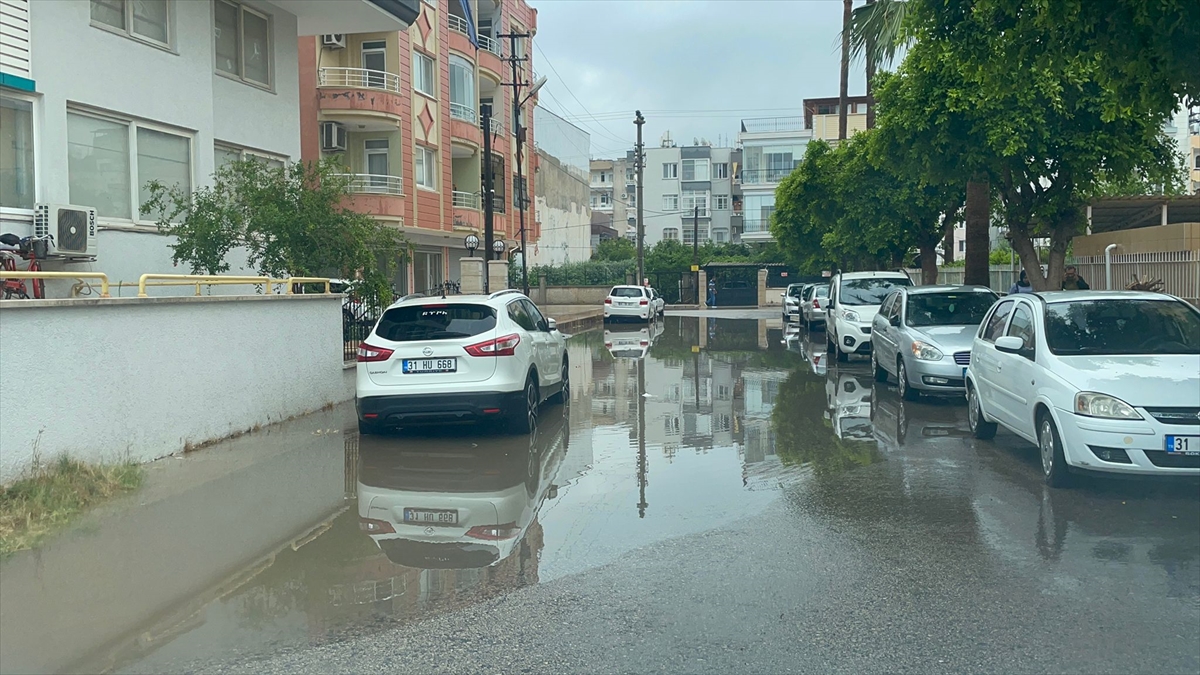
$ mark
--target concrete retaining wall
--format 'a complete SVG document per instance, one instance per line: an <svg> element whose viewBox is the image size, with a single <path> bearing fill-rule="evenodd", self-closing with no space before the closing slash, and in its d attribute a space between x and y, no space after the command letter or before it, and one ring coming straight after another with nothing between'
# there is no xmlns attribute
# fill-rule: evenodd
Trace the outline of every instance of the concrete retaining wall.
<svg viewBox="0 0 1200 675"><path fill-rule="evenodd" d="M544 295L541 288L531 285L530 292L531 298L537 305L585 305L602 306L612 286L546 286Z"/></svg>
<svg viewBox="0 0 1200 675"><path fill-rule="evenodd" d="M146 462L199 444L354 398L343 371L341 335L341 296L290 295L97 300L6 301L0 304L0 483L11 481L29 467L36 453L45 461L63 453L87 462L110 461L126 457Z"/></svg>

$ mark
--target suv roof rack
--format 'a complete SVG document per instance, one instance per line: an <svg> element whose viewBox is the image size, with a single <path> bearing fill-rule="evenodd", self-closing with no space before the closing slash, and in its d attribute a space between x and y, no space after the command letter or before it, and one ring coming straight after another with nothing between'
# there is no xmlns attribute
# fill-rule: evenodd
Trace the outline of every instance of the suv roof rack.
<svg viewBox="0 0 1200 675"><path fill-rule="evenodd" d="M505 289L493 293L489 295L489 299L493 299L503 295L510 294L521 294L521 291L514 289Z"/></svg>

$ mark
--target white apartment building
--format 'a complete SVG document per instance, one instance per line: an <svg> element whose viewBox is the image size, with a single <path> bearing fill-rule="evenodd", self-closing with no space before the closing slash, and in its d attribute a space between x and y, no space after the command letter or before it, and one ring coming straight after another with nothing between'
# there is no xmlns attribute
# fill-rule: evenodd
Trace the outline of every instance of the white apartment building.
<svg viewBox="0 0 1200 675"><path fill-rule="evenodd" d="M662 147L645 149L646 161L644 170L643 211L646 246L651 246L665 239L672 239L691 245L693 241L723 243L734 241L736 237L735 209L737 205L733 178L738 159L738 150L714 147L698 139L693 146L677 147L665 136Z"/></svg>
<svg viewBox="0 0 1200 675"><path fill-rule="evenodd" d="M68 242L86 254L50 260L45 269L100 270L115 280L134 280L144 272L187 272L172 267L170 239L158 234L152 217L140 214L150 179L192 190L210 184L213 171L224 162L249 155L277 162L300 159L300 112L297 49L299 36L404 29L420 12L420 0L69 0L0 0L0 231L31 235L37 204L73 205L95 210L96 222L85 241ZM50 225L61 249L67 234Z"/></svg>
<svg viewBox="0 0 1200 675"><path fill-rule="evenodd" d="M771 241L770 219L775 207L775 191L778 185L802 160L809 142L813 137L813 129L807 128L803 117L742 119L738 140L744 162L737 175L742 193L744 220L741 242Z"/></svg>
<svg viewBox="0 0 1200 675"><path fill-rule="evenodd" d="M617 235L633 238L635 234L636 194L636 183L634 173L634 162L631 154L628 158L590 160L590 206L592 213L593 222L616 231Z"/></svg>

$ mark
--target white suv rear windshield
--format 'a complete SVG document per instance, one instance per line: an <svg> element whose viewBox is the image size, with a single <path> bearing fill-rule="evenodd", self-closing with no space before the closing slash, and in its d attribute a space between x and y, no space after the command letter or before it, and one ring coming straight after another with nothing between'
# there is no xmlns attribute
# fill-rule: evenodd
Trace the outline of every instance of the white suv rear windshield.
<svg viewBox="0 0 1200 675"><path fill-rule="evenodd" d="M429 304L393 308L384 313L375 332L380 338L395 342L422 341L471 337L493 330L496 325L496 314L494 309L486 305L470 304Z"/></svg>
<svg viewBox="0 0 1200 675"><path fill-rule="evenodd" d="M851 306L866 305L880 305L894 286L911 286L909 279L902 277L885 278L881 277L859 279L847 279L842 281L838 300L840 304Z"/></svg>
<svg viewBox="0 0 1200 675"><path fill-rule="evenodd" d="M618 288L613 288L610 294L612 297L639 298L643 297L642 289L638 288L628 287L623 288L617 287Z"/></svg>

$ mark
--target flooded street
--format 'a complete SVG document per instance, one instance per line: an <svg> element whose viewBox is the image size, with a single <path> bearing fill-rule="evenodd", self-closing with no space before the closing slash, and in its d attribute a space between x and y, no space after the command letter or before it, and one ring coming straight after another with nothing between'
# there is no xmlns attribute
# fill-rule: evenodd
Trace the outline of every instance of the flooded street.
<svg viewBox="0 0 1200 675"><path fill-rule="evenodd" d="M533 436L505 436L487 428L464 427L359 438L351 406L296 420L150 467L146 488L39 551L4 560L0 582L0 670L7 672L272 672L389 670L399 672L897 672L1197 672L1200 668L1200 492L1195 484L1087 479L1068 490L1043 486L1036 448L1002 431L993 443L973 440L959 398L903 402L893 385L873 382L865 357L827 365L823 333L784 331L775 312L746 312L741 319L670 315L652 327L613 326L571 338L571 403L546 407Z"/></svg>

